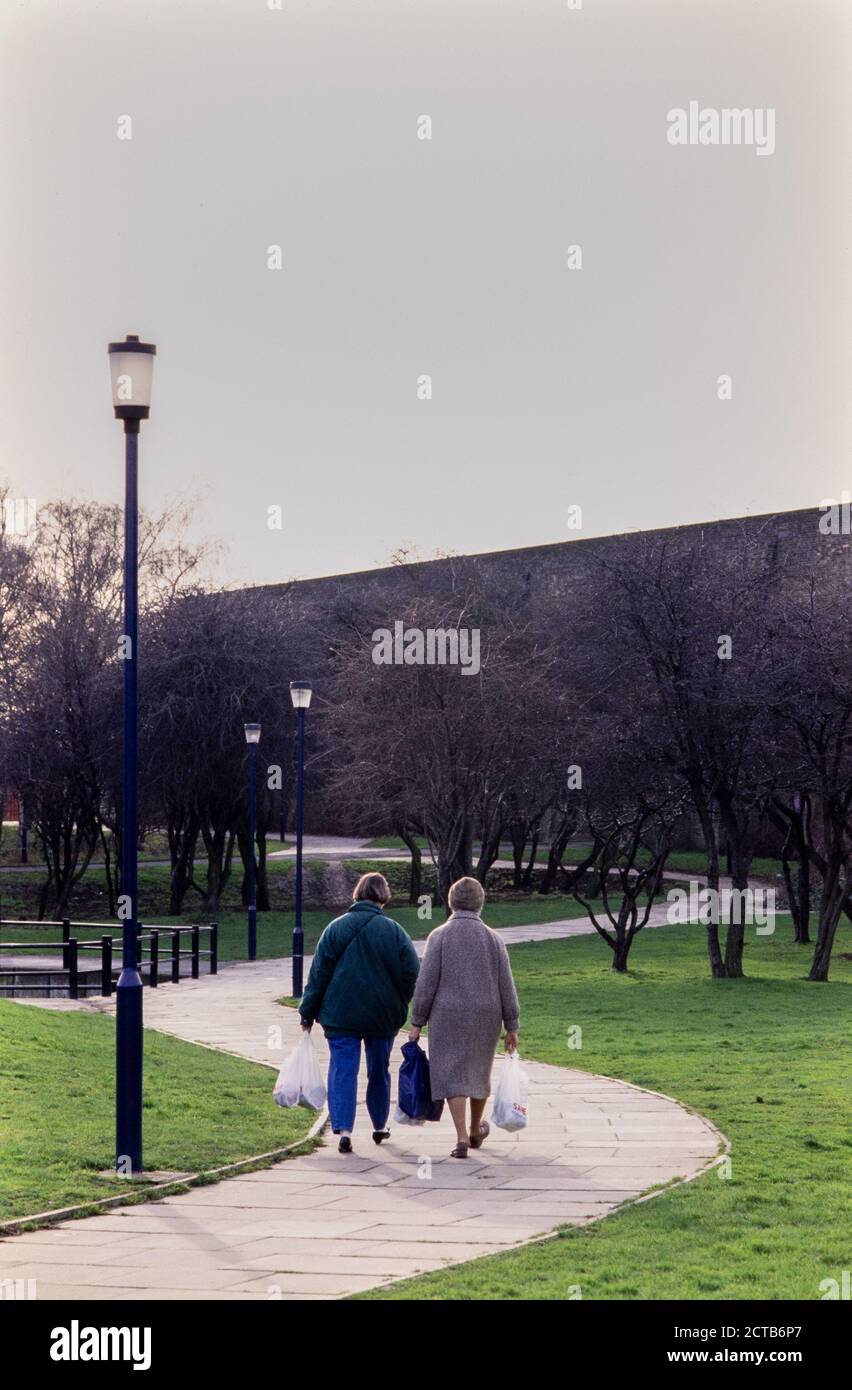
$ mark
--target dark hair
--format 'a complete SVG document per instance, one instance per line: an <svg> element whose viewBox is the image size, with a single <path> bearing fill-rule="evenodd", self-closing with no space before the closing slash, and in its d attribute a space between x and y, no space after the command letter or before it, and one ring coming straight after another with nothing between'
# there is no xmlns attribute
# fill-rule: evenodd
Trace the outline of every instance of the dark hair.
<svg viewBox="0 0 852 1390"><path fill-rule="evenodd" d="M376 872L370 872L362 875L357 881L353 890L353 901L371 901L383 906L390 900L391 894L389 885L383 874Z"/></svg>

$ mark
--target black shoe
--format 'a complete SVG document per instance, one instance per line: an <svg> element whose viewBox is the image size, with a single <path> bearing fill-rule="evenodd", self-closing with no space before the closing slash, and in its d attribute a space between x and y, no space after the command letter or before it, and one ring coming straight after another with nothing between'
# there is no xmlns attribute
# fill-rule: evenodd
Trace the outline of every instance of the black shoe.
<svg viewBox="0 0 852 1390"><path fill-rule="evenodd" d="M352 1145L351 1138L345 1135L340 1137L338 1147L338 1151L341 1153L352 1153Z"/></svg>
<svg viewBox="0 0 852 1390"><path fill-rule="evenodd" d="M372 1137L375 1144L379 1145L386 1139L390 1137L390 1130L378 1130L373 1132Z"/></svg>

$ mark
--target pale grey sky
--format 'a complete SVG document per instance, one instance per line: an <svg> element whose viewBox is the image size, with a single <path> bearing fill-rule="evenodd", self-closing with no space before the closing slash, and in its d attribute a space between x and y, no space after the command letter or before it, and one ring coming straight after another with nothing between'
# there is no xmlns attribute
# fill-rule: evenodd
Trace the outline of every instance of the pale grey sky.
<svg viewBox="0 0 852 1390"><path fill-rule="evenodd" d="M142 502L155 510L177 492L199 497L194 527L226 542L220 581L263 582L373 566L400 544L471 552L818 503L850 486L850 132L852 128L852 7L843 0L585 0L579 11L558 0L283 0L279 11L258 0L0 0L1 272L0 475L18 495L122 497L122 432L111 416L105 344L132 331L158 343L152 419L142 430ZM666 114L695 100L705 107L775 108L776 152L761 157L753 147L670 146ZM433 400L417 400L417 377L432 375ZM283 247L283 270L267 269L267 247ZM569 245L582 245L582 271L566 268ZM732 375L732 400L717 399L717 377ZM583 507L583 531L568 530L570 506ZM432 141L417 139L419 116L432 117ZM267 508L283 507L282 530L268 529ZM122 115L132 116L132 141L116 137Z"/></svg>

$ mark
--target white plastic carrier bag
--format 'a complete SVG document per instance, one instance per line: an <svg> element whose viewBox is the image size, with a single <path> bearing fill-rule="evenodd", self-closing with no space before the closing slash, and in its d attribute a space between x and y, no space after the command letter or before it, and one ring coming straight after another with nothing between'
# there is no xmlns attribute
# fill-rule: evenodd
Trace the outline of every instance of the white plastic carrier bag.
<svg viewBox="0 0 852 1390"><path fill-rule="evenodd" d="M275 1102L282 1107L293 1107L299 1105L312 1110L320 1110L326 1102L326 1088L309 1031L304 1031L300 1043L285 1060L279 1073L273 1094Z"/></svg>
<svg viewBox="0 0 852 1390"><path fill-rule="evenodd" d="M495 1091L491 1121L498 1127L510 1132L514 1132L526 1128L528 1121L528 1112L527 1107L529 1080L528 1075L521 1065L518 1051L508 1054L501 1066L497 1086Z"/></svg>
<svg viewBox="0 0 852 1390"><path fill-rule="evenodd" d="M396 1105L393 1117L395 1124L411 1126L421 1126L425 1125L425 1117L417 1118L413 1118L404 1113L398 1104Z"/></svg>

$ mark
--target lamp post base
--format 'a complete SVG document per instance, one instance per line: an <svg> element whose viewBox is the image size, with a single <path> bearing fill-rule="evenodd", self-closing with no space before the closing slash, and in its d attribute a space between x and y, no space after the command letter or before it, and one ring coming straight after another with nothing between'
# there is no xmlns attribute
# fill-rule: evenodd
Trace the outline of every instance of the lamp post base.
<svg viewBox="0 0 852 1390"><path fill-rule="evenodd" d="M248 909L248 960L253 962L256 958L257 946L256 906L250 905Z"/></svg>
<svg viewBox="0 0 852 1390"><path fill-rule="evenodd" d="M116 1170L123 1176L134 1177L142 1172L143 1029L143 984L138 969L125 967L121 972L116 989Z"/></svg>

